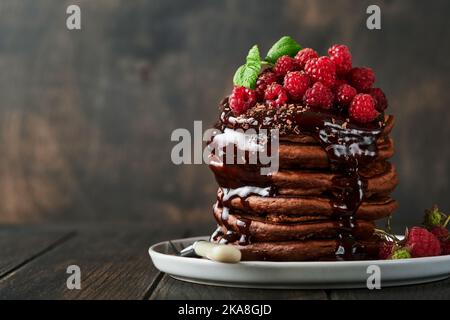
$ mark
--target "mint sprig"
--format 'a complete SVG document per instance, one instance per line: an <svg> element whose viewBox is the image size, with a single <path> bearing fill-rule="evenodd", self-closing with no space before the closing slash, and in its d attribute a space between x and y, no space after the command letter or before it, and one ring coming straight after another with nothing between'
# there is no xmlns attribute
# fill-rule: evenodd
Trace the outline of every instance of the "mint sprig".
<svg viewBox="0 0 450 320"><path fill-rule="evenodd" d="M301 46L294 40L290 37L288 36L284 36L276 42L271 48L267 54L265 60L273 64L282 56L287 55L291 57L294 57L298 52L301 48Z"/></svg>
<svg viewBox="0 0 450 320"><path fill-rule="evenodd" d="M258 47L259 46L255 45L249 50L246 60L246 63L238 68L234 76L233 81L234 85L241 86L252 89L255 89L257 79L259 74L261 70L261 60Z"/></svg>
<svg viewBox="0 0 450 320"><path fill-rule="evenodd" d="M269 51L265 60L261 60L259 50L257 45L254 45L249 51L246 59L246 63L238 68L233 78L233 82L235 86L242 86L251 89L255 89L257 80L262 68L262 65L272 65L282 56L286 55L294 57L301 48L299 44L289 36L284 36L274 44Z"/></svg>

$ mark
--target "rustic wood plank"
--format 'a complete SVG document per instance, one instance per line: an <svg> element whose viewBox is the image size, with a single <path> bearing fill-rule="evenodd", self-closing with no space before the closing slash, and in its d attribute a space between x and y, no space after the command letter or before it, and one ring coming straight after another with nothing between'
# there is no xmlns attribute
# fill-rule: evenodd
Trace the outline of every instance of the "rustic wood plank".
<svg viewBox="0 0 450 320"><path fill-rule="evenodd" d="M223 287L195 284L174 279L168 275L164 275L162 279L159 283L150 297L151 300L176 299L184 299L188 300L195 299L209 299L218 300L241 299L272 299L328 299L324 290L283 290L261 289L234 288L228 287Z"/></svg>
<svg viewBox="0 0 450 320"><path fill-rule="evenodd" d="M79 231L74 239L60 246L51 252L31 262L3 281L0 281L0 298L7 299L143 299L154 286L153 282L158 280L159 273L152 265L147 251L149 246L155 242L165 240L182 235L181 229L175 227L170 229L154 228L124 229L118 227L114 229ZM68 266L74 264L81 268L81 290L67 290L66 282L69 275L66 272Z"/></svg>
<svg viewBox="0 0 450 320"><path fill-rule="evenodd" d="M347 43L352 51L355 65L366 65L376 69L377 85L385 90L390 102L389 110L398 120L393 134L396 144L396 163L401 184L395 194L401 205L394 221L398 231L403 231L404 225L421 222L422 210L435 201L447 211L450 207L450 179L450 150L448 146L450 97L448 63L449 41L440 41L450 36L449 1L377 1L382 11L382 30L370 31L365 28L367 1L257 1L218 1L198 0L193 3L182 0L116 0L76 0L82 11L82 31L69 31L65 28L66 8L73 1L47 0L0 1L0 94L2 101L0 108L1 152L0 165L0 222L113 220L119 223L132 219L151 222L156 219L181 222L209 223L213 219L207 212L215 198L216 183L205 166L175 166L170 160L170 134L174 128L192 128L194 120L204 120L204 127L214 123L218 116L217 103L231 90L233 73L242 62L250 46L258 43L263 54L282 34L290 34L304 46L316 48L323 55L332 43ZM414 77L422 79L410 90ZM421 134L410 135L419 128Z"/></svg>
<svg viewBox="0 0 450 320"><path fill-rule="evenodd" d="M48 252L69 239L72 233L68 231L49 229L44 229L36 230L32 227L0 226L0 244L1 248L0 253L0 279L6 277L12 272L23 266L31 261Z"/></svg>
<svg viewBox="0 0 450 320"><path fill-rule="evenodd" d="M332 290L328 296L332 299L381 299L385 300L400 299L434 299L432 300L441 299L450 299L450 279L445 279L447 280L433 282L425 284L406 286L392 287L388 287L377 290L360 289L338 290Z"/></svg>

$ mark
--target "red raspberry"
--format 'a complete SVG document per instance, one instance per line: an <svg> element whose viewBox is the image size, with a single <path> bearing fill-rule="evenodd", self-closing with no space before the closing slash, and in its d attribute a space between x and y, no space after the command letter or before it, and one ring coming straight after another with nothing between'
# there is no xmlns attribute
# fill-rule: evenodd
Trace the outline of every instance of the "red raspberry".
<svg viewBox="0 0 450 320"><path fill-rule="evenodd" d="M283 105L287 102L288 98L287 94L285 90L281 85L276 83L273 83L266 89L265 94L265 99L267 103L271 106L278 107Z"/></svg>
<svg viewBox="0 0 450 320"><path fill-rule="evenodd" d="M367 93L371 95L375 101L376 105L376 109L380 112L382 112L387 108L388 104L387 99L383 91L379 88L372 88L368 90Z"/></svg>
<svg viewBox="0 0 450 320"><path fill-rule="evenodd" d="M326 109L330 109L332 107L334 98L333 94L329 88L324 85L320 82L316 82L312 87L307 90L303 98L305 104L310 107L317 107Z"/></svg>
<svg viewBox="0 0 450 320"><path fill-rule="evenodd" d="M368 94L357 94L353 99L350 105L349 110L349 114L351 118L357 122L362 123L366 123L371 122L376 119L379 114L375 108L375 103L372 97Z"/></svg>
<svg viewBox="0 0 450 320"><path fill-rule="evenodd" d="M450 240L446 240L448 241L441 242L441 251L442 249L441 255L450 255Z"/></svg>
<svg viewBox="0 0 450 320"><path fill-rule="evenodd" d="M406 245L410 248L411 256L414 257L420 257L437 256L441 254L441 246L439 240L430 232L424 228L418 227L414 227L409 230L407 236Z"/></svg>
<svg viewBox="0 0 450 320"><path fill-rule="evenodd" d="M317 82L322 82L326 87L332 88L335 83L336 79L336 68L334 64L329 57L321 57L317 58L313 58L306 62L305 68L305 72L309 75L312 81Z"/></svg>
<svg viewBox="0 0 450 320"><path fill-rule="evenodd" d="M334 91L336 91L341 85L348 84L344 79L336 79L335 84L333 88Z"/></svg>
<svg viewBox="0 0 450 320"><path fill-rule="evenodd" d="M304 68L307 61L313 58L318 58L318 55L316 51L310 48L305 48L301 50L300 50L295 57L295 59L298 63L300 68L302 69Z"/></svg>
<svg viewBox="0 0 450 320"><path fill-rule="evenodd" d="M286 55L284 55L277 60L273 69L276 74L280 76L284 76L286 74L290 71L298 70L299 68L297 61L293 58Z"/></svg>
<svg viewBox="0 0 450 320"><path fill-rule="evenodd" d="M236 86L233 90L229 98L229 107L233 110L235 114L242 114L248 109L252 107L256 104L256 95L255 91L244 87Z"/></svg>
<svg viewBox="0 0 450 320"><path fill-rule="evenodd" d="M357 92L354 88L347 84L343 84L336 89L336 100L340 105L345 106L349 106L355 96L356 96Z"/></svg>
<svg viewBox="0 0 450 320"><path fill-rule="evenodd" d="M361 68L355 68L351 69L348 75L349 81L352 86L358 90L358 92L365 92L371 88L375 81L375 75L372 69L364 67L359 67Z"/></svg>
<svg viewBox="0 0 450 320"><path fill-rule="evenodd" d="M297 101L301 100L303 97L310 84L310 80L308 76L301 72L298 71L288 72L284 78L284 87L288 93L292 100Z"/></svg>
<svg viewBox="0 0 450 320"><path fill-rule="evenodd" d="M278 77L277 78L276 74L271 71L266 71L259 75L258 79L256 83L256 88L255 90L258 101L260 101L264 100L264 93L267 87L268 86L273 83L277 81Z"/></svg>
<svg viewBox="0 0 450 320"><path fill-rule="evenodd" d="M352 56L350 52L348 47L344 45L334 45L328 49L328 56L329 54L331 60L335 63L336 68L336 72L339 74L345 74L351 70L352 66Z"/></svg>
<svg viewBox="0 0 450 320"><path fill-rule="evenodd" d="M448 240L449 238L449 233L448 229L442 226L435 226L431 231L432 234L436 237L442 242Z"/></svg>
<svg viewBox="0 0 450 320"><path fill-rule="evenodd" d="M381 244L379 248L379 259L381 259L385 260L390 258L393 252L394 246L395 248L395 243L391 241L386 241Z"/></svg>

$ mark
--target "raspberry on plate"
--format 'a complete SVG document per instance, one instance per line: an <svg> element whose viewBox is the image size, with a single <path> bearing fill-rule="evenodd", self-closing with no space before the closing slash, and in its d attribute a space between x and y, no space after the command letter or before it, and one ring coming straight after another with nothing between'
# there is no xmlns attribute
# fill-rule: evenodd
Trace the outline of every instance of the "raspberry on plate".
<svg viewBox="0 0 450 320"><path fill-rule="evenodd" d="M372 88L368 90L367 93L371 95L375 101L376 105L376 109L380 112L382 112L387 108L388 104L387 99L383 91L379 88Z"/></svg>
<svg viewBox="0 0 450 320"><path fill-rule="evenodd" d="M437 226L432 229L431 228L431 233L437 237L440 241L444 241L449 239L449 232L447 228L442 226Z"/></svg>
<svg viewBox="0 0 450 320"><path fill-rule="evenodd" d="M348 47L344 45L336 45L338 44L334 45L328 49L328 54L331 60L335 63L336 69L337 74L345 74L351 70L352 66L352 56L350 52Z"/></svg>
<svg viewBox="0 0 450 320"><path fill-rule="evenodd" d="M348 77L350 84L360 92L365 92L371 88L375 81L375 75L372 69L371 68L363 67L358 67L350 70Z"/></svg>
<svg viewBox="0 0 450 320"><path fill-rule="evenodd" d="M318 55L316 51L310 48L305 48L301 50L296 54L295 59L298 63L300 68L303 69L305 66L306 62L313 58L318 58Z"/></svg>
<svg viewBox="0 0 450 320"><path fill-rule="evenodd" d="M290 98L294 101L298 101L302 99L304 95L310 84L310 80L308 76L302 72L298 71L288 72L284 78L284 87L288 93Z"/></svg>
<svg viewBox="0 0 450 320"><path fill-rule="evenodd" d="M392 241L386 241L382 243L379 248L379 259L381 259L385 260L390 258L394 250L396 244Z"/></svg>
<svg viewBox="0 0 450 320"><path fill-rule="evenodd" d="M276 83L272 83L266 90L265 93L265 97L264 97L266 101L270 106L277 107L284 105L287 101L288 100L288 96L286 91L280 84Z"/></svg>
<svg viewBox="0 0 450 320"><path fill-rule="evenodd" d="M229 104L230 108L234 111L234 113L238 115L243 113L247 110L252 107L256 104L256 95L255 91L244 87L236 86L233 90L229 98Z"/></svg>
<svg viewBox="0 0 450 320"><path fill-rule="evenodd" d="M256 88L255 90L258 101L263 101L264 99L264 93L267 87L271 84L277 81L278 79L277 75L273 72L269 70L267 70L260 74L256 83Z"/></svg>
<svg viewBox="0 0 450 320"><path fill-rule="evenodd" d="M324 85L320 82L316 82L312 87L307 90L303 98L305 104L310 107L317 107L325 109L330 109L333 104L334 96L330 89Z"/></svg>
<svg viewBox="0 0 450 320"><path fill-rule="evenodd" d="M371 122L376 119L379 114L375 108L375 103L372 97L368 94L357 94L353 99L350 105L349 112L350 117L357 122L362 123L366 123Z"/></svg>
<svg viewBox="0 0 450 320"><path fill-rule="evenodd" d="M277 60L273 69L276 74L280 76L284 76L286 74L290 71L299 70L299 66L297 62L294 58L293 58L286 55L281 57Z"/></svg>
<svg viewBox="0 0 450 320"><path fill-rule="evenodd" d="M336 91L336 99L337 103L343 106L349 106L353 99L356 95L357 93L356 89L347 84L343 84L337 88Z"/></svg>
<svg viewBox="0 0 450 320"><path fill-rule="evenodd" d="M336 68L334 64L329 57L320 57L318 58L313 58L306 62L305 69L306 74L310 77L313 82L320 82L324 85L330 88L334 86L336 79Z"/></svg>
<svg viewBox="0 0 450 320"><path fill-rule="evenodd" d="M447 241L441 242L441 255L450 255L450 240L445 240Z"/></svg>
<svg viewBox="0 0 450 320"><path fill-rule="evenodd" d="M407 235L406 244L409 247L412 257L422 257L437 256L441 254L441 246L439 240L430 232L424 228L418 227L414 227L409 230Z"/></svg>

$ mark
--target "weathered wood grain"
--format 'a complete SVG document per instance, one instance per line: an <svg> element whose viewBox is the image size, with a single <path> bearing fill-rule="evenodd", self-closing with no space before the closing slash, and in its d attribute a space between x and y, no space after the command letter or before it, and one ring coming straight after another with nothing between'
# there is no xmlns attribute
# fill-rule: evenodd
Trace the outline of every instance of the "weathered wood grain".
<svg viewBox="0 0 450 320"><path fill-rule="evenodd" d="M42 228L38 230L30 227L0 226L0 279L7 277L18 270L22 266L34 260L61 245L71 237L73 233L69 231L60 230L48 228Z"/></svg>
<svg viewBox="0 0 450 320"><path fill-rule="evenodd" d="M168 299L179 300L200 300L204 299L215 300L240 300L238 299L251 300L265 299L272 300L295 299L328 299L324 290L283 290L261 289L253 289L239 288L223 287L195 284L174 279L167 275L164 276L155 289L149 299L162 300Z"/></svg>
<svg viewBox="0 0 450 320"><path fill-rule="evenodd" d="M16 272L0 282L0 299L143 299L152 288L153 282L159 280L159 272L152 266L148 251L148 247L155 242L181 236L182 230L174 228L170 231L158 228L125 229L118 226L117 228L80 230L74 238L42 256L28 263ZM67 290L66 281L69 276L66 272L68 265L78 265L81 270L81 290Z"/></svg>
<svg viewBox="0 0 450 320"><path fill-rule="evenodd" d="M399 228L420 221L422 210L435 202L449 211L450 150L447 140L450 135L450 92L446 87L450 80L448 60L450 25L447 15L450 5L449 1L376 1L382 11L382 30L370 31L365 28L366 10L371 1L284 0L262 1L152 0L118 1L3 0L0 4L0 138L0 222L51 221L55 222L108 221L125 222L129 220L151 223L155 218L171 223L197 223L203 226L213 221L209 210L215 196L215 182L205 166L174 166L170 160L170 132L181 127L191 129L194 120L203 120L206 127L217 118L216 103L230 91L232 75L251 45L257 42L265 52L280 35L290 34L304 46L314 47L324 54L328 46L336 42L346 42L352 50L355 65L369 65L377 71L377 85L384 88L390 101L389 109L397 118L394 134L397 153L394 160L400 176L400 185L395 194L401 204L393 223ZM69 31L65 28L66 6L78 3L82 11L82 31Z"/></svg>
<svg viewBox="0 0 450 320"><path fill-rule="evenodd" d="M106 228L92 225L88 227L77 225L75 235L72 227L0 227L0 243L2 247L0 254L0 299L214 299L218 300L241 299L450 299L450 279L442 281L419 285L386 288L371 291L364 289L338 290L274 290L233 288L201 285L179 281L158 272L152 265L147 252L148 246L154 242L188 236L190 231L183 226L166 229L156 224L152 227L110 226ZM81 269L81 290L68 290L66 286L67 277L66 268L72 264L77 264Z"/></svg>

